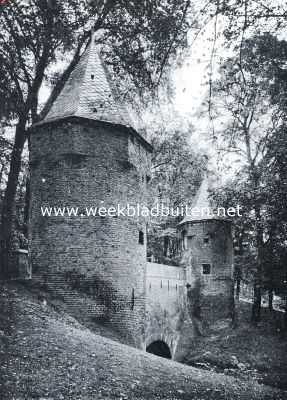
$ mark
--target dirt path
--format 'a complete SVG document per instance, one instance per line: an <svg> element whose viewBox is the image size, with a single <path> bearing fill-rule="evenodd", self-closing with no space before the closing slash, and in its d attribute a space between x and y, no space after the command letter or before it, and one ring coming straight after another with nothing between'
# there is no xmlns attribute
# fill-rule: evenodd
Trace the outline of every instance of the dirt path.
<svg viewBox="0 0 287 400"><path fill-rule="evenodd" d="M0 360L0 400L33 399L75 400L114 399L148 400L157 399L185 399L204 400L221 399L271 400L287 399L286 392L274 390L247 380L242 381L223 375L200 370L154 356L94 334L69 317L60 315L48 306L33 298L26 292L13 287L1 287L0 300Z"/></svg>

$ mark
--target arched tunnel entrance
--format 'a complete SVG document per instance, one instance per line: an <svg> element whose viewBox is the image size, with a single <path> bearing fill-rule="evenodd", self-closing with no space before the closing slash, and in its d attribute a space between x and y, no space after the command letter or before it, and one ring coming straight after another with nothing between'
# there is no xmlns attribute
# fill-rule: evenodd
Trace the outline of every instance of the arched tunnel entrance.
<svg viewBox="0 0 287 400"><path fill-rule="evenodd" d="M167 344L164 342L160 340L152 342L148 347L147 345L146 351L153 354L164 358L171 359L171 353L169 348Z"/></svg>

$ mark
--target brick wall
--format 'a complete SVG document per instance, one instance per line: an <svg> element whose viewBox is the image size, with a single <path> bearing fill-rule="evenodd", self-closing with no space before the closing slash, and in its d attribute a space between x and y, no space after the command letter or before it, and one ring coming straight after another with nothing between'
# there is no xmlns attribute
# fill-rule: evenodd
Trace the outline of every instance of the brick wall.
<svg viewBox="0 0 287 400"><path fill-rule="evenodd" d="M228 318L232 315L233 299L233 250L231 229L231 225L229 221L214 220L205 220L207 221L190 222L181 227L182 247L182 262L186 267L186 280L189 285L188 294L189 307L191 311L196 317L200 317L204 323L211 324L221 318Z"/></svg>
<svg viewBox="0 0 287 400"><path fill-rule="evenodd" d="M65 120L34 127L31 137L31 223L30 246L33 276L50 290L67 287L65 295L70 299L69 289L82 290L94 297L97 305L92 316L113 325L125 337L126 342L140 346L142 342L145 305L145 282L146 232L145 221L140 218L112 217L67 217L42 217L40 211L40 206L61 207L77 207L84 212L84 207L110 206L141 203L146 204L146 179L149 167L149 152L138 139L130 134L125 128L83 119L72 118ZM144 244L139 244L139 230L144 233ZM130 152L131 142L135 152ZM137 157L137 151L142 157Z"/></svg>
<svg viewBox="0 0 287 400"><path fill-rule="evenodd" d="M147 269L146 292L147 296L145 325L146 337L146 346L156 341L160 340L165 342L169 346L171 353L173 359L179 359L179 351L184 353L185 349L182 348L186 338L182 336L188 336L188 344L192 340L193 334L191 327L191 321L187 321L186 303L186 290L185 269L182 267L158 264L156 263L147 263ZM190 328L187 334L186 330L187 322Z"/></svg>

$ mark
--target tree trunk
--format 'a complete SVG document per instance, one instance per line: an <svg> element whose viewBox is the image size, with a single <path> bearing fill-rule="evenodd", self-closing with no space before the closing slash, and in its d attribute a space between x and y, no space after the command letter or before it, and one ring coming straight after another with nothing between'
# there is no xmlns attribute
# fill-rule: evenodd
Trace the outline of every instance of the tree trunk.
<svg viewBox="0 0 287 400"><path fill-rule="evenodd" d="M15 140L11 155L10 168L8 176L7 186L3 200L1 219L1 248L2 270L7 274L9 273L8 269L9 259L9 252L11 244L11 240L15 211L15 199L17 190L19 174L20 175L22 154L26 138L25 124L19 122L16 128Z"/></svg>
<svg viewBox="0 0 287 400"><path fill-rule="evenodd" d="M168 236L164 236L164 250L163 248L164 257L167 257L168 255L169 238Z"/></svg>
<svg viewBox="0 0 287 400"><path fill-rule="evenodd" d="M239 300L241 287L241 280L242 279L238 278L236 280L236 299Z"/></svg>
<svg viewBox="0 0 287 400"><path fill-rule="evenodd" d="M262 285L262 272L263 252L262 254L263 246L263 232L261 222L260 207L256 205L255 209L256 225L256 235L257 257L257 268L255 277L254 288L254 297L252 310L252 314L251 318L252 322L256 323L260 322L261 318L261 299L262 295L261 291Z"/></svg>
<svg viewBox="0 0 287 400"><path fill-rule="evenodd" d="M254 296L252 308L252 314L251 318L252 322L256 323L260 322L261 316L261 284L257 282L255 282L254 287Z"/></svg>
<svg viewBox="0 0 287 400"><path fill-rule="evenodd" d="M270 312L274 311L273 310L273 290L274 289L270 288L268 290L268 307Z"/></svg>

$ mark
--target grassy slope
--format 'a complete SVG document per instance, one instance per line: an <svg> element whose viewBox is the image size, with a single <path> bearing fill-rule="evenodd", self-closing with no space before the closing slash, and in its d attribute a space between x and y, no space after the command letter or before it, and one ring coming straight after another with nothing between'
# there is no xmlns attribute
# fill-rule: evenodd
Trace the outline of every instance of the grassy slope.
<svg viewBox="0 0 287 400"><path fill-rule="evenodd" d="M0 286L0 400L23 399L27 400L34 399L129 399L133 400L172 399L186 399L206 400L217 399L244 399L248 400L259 399L286 399L286 393L257 384L252 380L239 380L228 376L186 366L148 354L95 334L66 313L60 313L27 290L19 285L10 284Z"/></svg>
<svg viewBox="0 0 287 400"><path fill-rule="evenodd" d="M287 390L287 340L276 327L276 320L283 317L282 313L275 312L271 315L268 309L262 309L262 321L256 328L250 324L251 304L245 303L241 303L239 313L239 324L237 329L226 328L215 334L197 341L193 349L184 361L188 365L196 366L208 370L219 372L223 372L228 375L244 378L252 376L258 382L275 387Z"/></svg>

